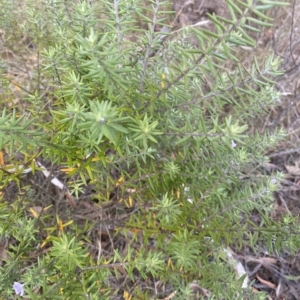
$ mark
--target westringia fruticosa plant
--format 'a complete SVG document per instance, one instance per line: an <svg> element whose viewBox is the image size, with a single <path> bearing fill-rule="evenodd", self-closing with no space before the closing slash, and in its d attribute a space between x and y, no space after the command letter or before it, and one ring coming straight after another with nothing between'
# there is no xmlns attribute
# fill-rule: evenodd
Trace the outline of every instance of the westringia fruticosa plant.
<svg viewBox="0 0 300 300"><path fill-rule="evenodd" d="M1 6L11 17L1 21L1 27L6 30L6 41L15 34L24 34L37 49L38 63L25 90L28 94L21 109L3 105L0 120L0 148L9 155L25 153L26 165L38 172L37 162L40 158L70 169L69 176L78 175L76 196L79 188L91 181L97 187L99 207L109 201L110 192L117 193L117 202L125 203L136 211L128 215L126 224L116 228L115 233L122 234L128 241L127 251L110 253L110 260L99 255L97 262L87 255L88 251L80 239L80 235L56 234L48 228L51 244L49 251L33 253L44 241L38 230L44 221L26 217L21 208L1 203L0 227L2 238L16 240L9 248L9 255L2 266L0 274L0 292L8 299L14 292L12 285L14 281L26 284L18 287L31 299L120 299L121 295L130 299L148 299L153 293L131 283L148 278L153 284L159 281L168 285L179 299L187 299L191 293L189 285L195 280L216 299L234 299L243 284L234 277L234 273L225 260L222 250L229 245L254 247L264 242L272 252L288 244L293 245L294 234L286 235L286 230L269 220L273 192L276 188L276 176L271 177L259 173L259 166L266 161L265 151L283 137L283 132L263 135L248 130L248 125L278 100L279 96L274 89L274 77L280 74L280 61L270 53L263 62L251 55L250 49L255 47L254 34L263 28L273 25L267 10L287 3L265 0L226 0L225 15L207 14L208 28L200 24L173 30L170 21L174 16L169 2L133 0L66 1L46 0L22 2L22 19L13 9L14 4L1 0ZM21 171L12 173L2 169L1 176L4 185L23 176ZM248 216L255 210L262 214L261 224L254 224ZM6 68L1 64L1 79L5 90L10 79L5 76ZM246 50L249 57L246 67L239 59ZM117 290L113 283L120 277L124 283ZM86 226L84 234L92 227Z"/></svg>

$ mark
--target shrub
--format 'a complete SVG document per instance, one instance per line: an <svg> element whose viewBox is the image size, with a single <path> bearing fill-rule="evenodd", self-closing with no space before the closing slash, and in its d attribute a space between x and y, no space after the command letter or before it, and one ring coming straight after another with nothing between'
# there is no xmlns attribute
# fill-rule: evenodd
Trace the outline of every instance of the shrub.
<svg viewBox="0 0 300 300"><path fill-rule="evenodd" d="M31 299L117 299L131 295L148 299L153 293L130 285L137 280L159 281L176 291L177 299L187 299L191 294L190 284L196 280L217 299L241 298L242 280L233 279L232 270L224 260L223 248L234 245L237 249L248 246L254 248L266 242L270 252L278 251L287 244L292 245L293 236L288 237L282 227L270 220L269 216L278 174L266 174L259 171L262 164L267 161L265 150L275 145L284 135L281 131L263 135L250 131L246 127L278 100L279 96L274 87L273 77L280 74L280 60L269 54L262 63L254 58L249 68L239 62L239 57L246 47L256 47L252 35L262 27L271 25L265 10L286 3L265 0L255 1L237 1L227 0L228 14L224 16L208 15L212 26L209 31L199 26L189 26L176 32L168 31L168 2L151 1L147 8L142 1L136 0L71 2L46 0L39 2L27 0L23 21L13 34L6 24L17 20L2 20L7 42L17 32L24 32L41 56L42 65L34 68L27 96L20 99L21 106L14 108L5 104L0 121L0 148L11 156L20 152L24 154L25 168L29 166L36 172L40 170L39 159L63 166L69 170L69 176L76 179L73 190L75 196L79 195L82 187L89 182L93 183L98 193L98 205L103 206L115 195L116 202L124 203L122 213L134 208L134 213L127 214L126 224L118 223L113 230L128 240L127 251L120 251L116 248L109 258L102 256L95 262L82 242L94 224L67 231L58 216L58 226L52 229L42 225L50 216L32 218L27 215L22 197L13 204L1 203L0 227L3 240L10 240L7 258L1 268L0 291L6 299L13 294L12 286L14 281L24 283L25 294ZM23 168L12 174L2 168L1 176L5 186L14 179L20 184ZM41 232L49 232L46 242L51 245L44 254L36 248L45 241ZM262 216L259 225L250 219L252 211L258 211ZM113 284L122 275L124 284L117 290ZM11 84L3 64L2 80ZM190 37L197 41L197 45L191 44ZM147 25L141 27L137 20ZM157 297L166 297L162 292Z"/></svg>

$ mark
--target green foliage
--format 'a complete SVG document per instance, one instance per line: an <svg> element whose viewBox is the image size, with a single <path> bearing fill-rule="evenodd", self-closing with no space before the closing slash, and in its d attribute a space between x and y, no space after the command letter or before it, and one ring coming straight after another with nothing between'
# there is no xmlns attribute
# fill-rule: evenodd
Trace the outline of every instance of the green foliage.
<svg viewBox="0 0 300 300"><path fill-rule="evenodd" d="M75 236L53 229L47 241L52 244L45 254L39 253L34 259L29 255L45 241L44 234L48 229L36 220L25 217L25 211L4 203L0 205L0 224L1 236L15 242L9 244L9 256L0 268L0 291L5 300L13 295L12 285L14 281L25 283L24 289L30 299L115 299L127 290L127 285L114 292L109 280L119 277L117 266L123 267L129 279L134 281L137 272L143 278L154 278L170 285L177 291L177 299L186 299L192 295L188 284L201 278L201 286L211 291L211 299L238 299L242 292L241 282L234 278L232 271L218 254L220 248L233 244L239 247L246 244L253 248L265 241L271 252L287 246L294 248L298 243L298 225L288 237L286 229L294 226L296 220L286 219L283 227L268 218L275 188L274 178L280 178L279 174L268 175L258 173L259 166L266 161L265 151L276 144L284 135L281 131L263 136L247 129L248 125L276 102L279 96L274 89L274 77L281 74L279 59L270 54L262 63L254 57L250 68L239 62L239 54L243 47L255 47L255 42L250 34L273 23L265 14L266 9L287 3L268 1L227 1L229 17L209 16L214 26L211 31L192 26L177 33L164 34L156 29L167 25L166 16L171 12L160 10L167 2L153 1L145 14L143 1L136 0L104 1L28 1L21 28L25 34L32 38L42 57L42 67L36 71L30 84L30 93L22 100L27 102L25 111L4 109L0 121L0 144L2 149L11 154L20 151L28 157L28 165L40 157L73 169L71 175L79 175L80 180L70 182L71 191L77 197L88 179L95 181L100 195L99 206L106 201L105 195L114 189L118 179L113 174L118 174L122 179L119 190L120 198L128 196L128 189L133 191L130 197L134 199L137 212L128 216L127 224L119 231L130 240L127 252L122 254L115 250L110 259L101 258L95 263L80 239L91 227L78 229L74 224L71 232L81 232ZM139 230L145 247L138 250L133 247L137 237L132 229ZM255 210L262 213L262 222L258 225L252 222L248 216ZM6 184L18 177L2 169L1 176ZM147 252L149 237L156 241L155 247ZM137 25L137 18L148 24L146 29ZM197 39L197 47L190 43L191 35ZM41 90L42 83L47 86L47 94ZM6 1L1 1L1 6L9 6ZM133 296L141 294L137 287ZM1 23L0 28L10 28Z"/></svg>

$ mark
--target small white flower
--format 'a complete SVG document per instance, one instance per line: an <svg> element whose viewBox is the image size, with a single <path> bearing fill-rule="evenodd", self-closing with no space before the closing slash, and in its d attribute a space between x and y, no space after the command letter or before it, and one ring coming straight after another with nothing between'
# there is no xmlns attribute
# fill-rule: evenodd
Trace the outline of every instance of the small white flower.
<svg viewBox="0 0 300 300"><path fill-rule="evenodd" d="M24 296L24 290L23 288L25 284L17 283L19 282L14 282L13 287L15 291L16 295Z"/></svg>
<svg viewBox="0 0 300 300"><path fill-rule="evenodd" d="M187 200L189 202L192 204L193 204L193 198L192 197L188 197Z"/></svg>
<svg viewBox="0 0 300 300"><path fill-rule="evenodd" d="M234 148L238 145L232 140L231 143L231 147Z"/></svg>

